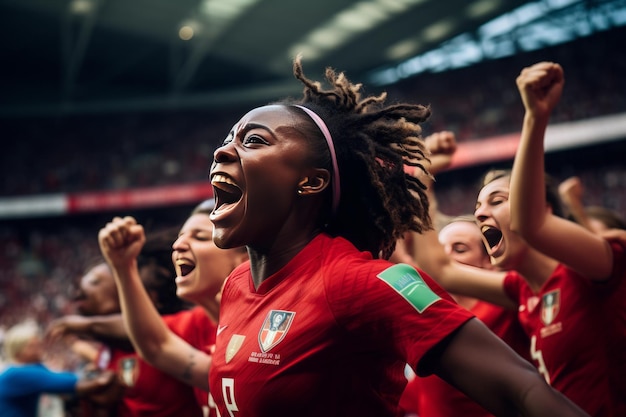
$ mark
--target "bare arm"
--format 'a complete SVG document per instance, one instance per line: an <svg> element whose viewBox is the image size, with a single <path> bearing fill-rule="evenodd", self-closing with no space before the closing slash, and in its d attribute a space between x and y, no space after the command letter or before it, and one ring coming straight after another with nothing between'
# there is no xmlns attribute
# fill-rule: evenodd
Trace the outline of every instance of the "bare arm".
<svg viewBox="0 0 626 417"><path fill-rule="evenodd" d="M51 322L47 329L47 333L50 337L55 338L71 334L99 338L103 337L126 340L128 339L128 334L124 325L123 319L121 314L113 314L109 315L95 316L67 315L59 318Z"/></svg>
<svg viewBox="0 0 626 417"><path fill-rule="evenodd" d="M599 233L603 238L608 240L609 242L613 242L618 243L626 247L626 230L622 229L610 229Z"/></svg>
<svg viewBox="0 0 626 417"><path fill-rule="evenodd" d="M589 219L586 213L582 198L583 196L583 187L580 178L574 176L566 179L559 184L559 194L562 201L575 221L589 230L592 230L589 224Z"/></svg>
<svg viewBox="0 0 626 417"><path fill-rule="evenodd" d="M559 392L548 385L545 380L530 363L519 356L504 342L496 336L478 319L472 319L454 334L448 342L434 353L436 364L435 373L442 378L465 393L495 415L502 416L520 416L547 417L558 416L562 417L587 416L587 414Z"/></svg>
<svg viewBox="0 0 626 417"><path fill-rule="evenodd" d="M431 230L420 234L414 233L412 237L414 245L413 250L413 256L417 266L423 270L434 279L446 290L452 293L476 298L510 309L515 309L518 305L505 293L503 284L506 273L499 271L493 271L462 264L454 261L449 258L440 242L436 231Z"/></svg>
<svg viewBox="0 0 626 417"><path fill-rule="evenodd" d="M131 340L141 357L153 366L189 384L208 391L208 374L211 358L208 354L195 348L171 331L164 322L153 304L142 283L137 266L137 257L145 242L143 227L130 217L116 218L99 231L99 241L101 250L113 270L118 287L123 317Z"/></svg>
<svg viewBox="0 0 626 417"><path fill-rule="evenodd" d="M550 114L560 98L564 82L563 71L557 63L541 62L523 70L516 80L526 111L519 145L513 165L510 194L511 228L525 239L527 243L546 255L569 266L590 279L599 280L608 279L612 269L612 253L608 243L602 238L578 224L559 217L552 214L547 206L545 195L544 154L544 136Z"/></svg>

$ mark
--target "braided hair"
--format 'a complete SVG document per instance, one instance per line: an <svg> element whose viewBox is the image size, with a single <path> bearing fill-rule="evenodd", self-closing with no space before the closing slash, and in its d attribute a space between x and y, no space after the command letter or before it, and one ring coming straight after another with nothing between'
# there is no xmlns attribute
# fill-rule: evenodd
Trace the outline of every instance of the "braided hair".
<svg viewBox="0 0 626 417"><path fill-rule="evenodd" d="M341 195L336 213L331 213L329 200L328 209L319 220L326 232L333 236L341 236L351 241L358 249L369 251L376 257L389 258L395 248L396 241L410 230L420 233L433 227L428 213L428 199L425 192L426 186L417 178L404 172L405 165L429 175L423 163L428 160L428 153L423 142L420 125L430 116L430 109L426 106L404 103L385 106L386 92L376 96L363 97L361 92L362 84L352 84L343 73L337 73L331 68L326 68L325 77L331 88L325 91L320 83L312 81L304 75L300 55L293 63L294 76L304 84L303 98L299 101L288 99L279 104L291 105L288 110L296 114L304 114L295 104L306 107L320 116L327 126L333 138L337 162L339 167ZM307 116L304 128L306 137L314 138L312 145L313 153L319 157L314 162L329 169L333 176L329 149L318 127Z"/></svg>

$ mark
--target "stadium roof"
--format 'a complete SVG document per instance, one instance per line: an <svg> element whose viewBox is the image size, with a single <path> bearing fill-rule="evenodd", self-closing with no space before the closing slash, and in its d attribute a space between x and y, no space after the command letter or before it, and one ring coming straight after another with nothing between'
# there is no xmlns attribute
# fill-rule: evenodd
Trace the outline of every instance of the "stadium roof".
<svg viewBox="0 0 626 417"><path fill-rule="evenodd" d="M302 52L306 74L318 79L327 65L345 72L355 81L371 80L383 84L425 70L441 70L489 57L484 43L475 39L488 35L493 39L511 38L514 29L540 19L542 15L576 7L583 11L609 4L603 9L607 15L624 16L613 12L616 6L623 8L623 0L609 2L572 0L360 0L9 0L0 3L0 34L2 41L2 64L0 71L0 116L201 106L226 106L247 101L263 101L300 91L300 86L291 75L291 59ZM557 24L552 28L562 28L559 34L538 26L534 32L535 43L546 44L551 39L563 40L563 30L580 32L576 26ZM474 55L453 59L452 49L436 57L432 54L443 45L455 50L472 51ZM468 36L475 41L473 50L459 44ZM502 53L501 48L493 52L491 58ZM537 39L538 32L548 34Z"/></svg>

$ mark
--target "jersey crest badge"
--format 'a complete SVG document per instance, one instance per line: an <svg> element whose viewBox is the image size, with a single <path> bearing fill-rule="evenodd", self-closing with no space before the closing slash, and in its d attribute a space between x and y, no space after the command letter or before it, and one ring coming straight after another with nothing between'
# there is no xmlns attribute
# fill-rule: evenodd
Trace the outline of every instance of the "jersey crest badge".
<svg viewBox="0 0 626 417"><path fill-rule="evenodd" d="M559 312L560 306L560 291L558 289L545 294L542 297L542 308L541 315L542 321L546 326L551 324L554 320Z"/></svg>
<svg viewBox="0 0 626 417"><path fill-rule="evenodd" d="M134 387L138 378L139 374L139 364L136 357L125 357L120 360L118 364L119 376L121 382L123 386L130 387Z"/></svg>
<svg viewBox="0 0 626 417"><path fill-rule="evenodd" d="M409 265L405 264L396 264L379 273L377 277L385 282L396 291L420 313L423 313L426 309L437 301L441 299L426 283L416 269Z"/></svg>
<svg viewBox="0 0 626 417"><path fill-rule="evenodd" d="M229 341L226 350L225 354L225 358L226 364L230 362L241 347L245 339L245 335L234 334Z"/></svg>
<svg viewBox="0 0 626 417"><path fill-rule="evenodd" d="M259 332L258 337L259 345L262 352L268 352L282 341L286 335L293 321L295 314L295 312L281 310L271 310L267 315Z"/></svg>

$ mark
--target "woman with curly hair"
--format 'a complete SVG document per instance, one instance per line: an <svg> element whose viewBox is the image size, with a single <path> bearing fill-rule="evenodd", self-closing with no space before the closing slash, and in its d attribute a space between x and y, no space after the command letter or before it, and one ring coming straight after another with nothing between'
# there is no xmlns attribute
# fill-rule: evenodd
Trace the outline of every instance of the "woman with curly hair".
<svg viewBox="0 0 626 417"><path fill-rule="evenodd" d="M360 85L352 85L344 76L329 69L325 74L333 89L327 90L304 76L299 59L294 64L295 76L306 85L302 101L289 100L253 109L241 118L215 153L210 176L217 202L211 216L215 244L225 249L246 245L250 259L231 272L223 288L215 349L209 375L210 405L217 416L395 416L406 380L403 373L407 362L421 375L436 373L498 415L567 416L587 415L550 387L532 366L517 355L422 272L408 265L387 262L397 239L409 230L422 231L431 227L423 183L404 173L404 164L424 169L425 154L419 124L428 118L429 108L410 104L384 105L385 96L361 98ZM108 233L105 245L122 245L133 233ZM277 326L271 326L277 314L282 318Z"/></svg>

